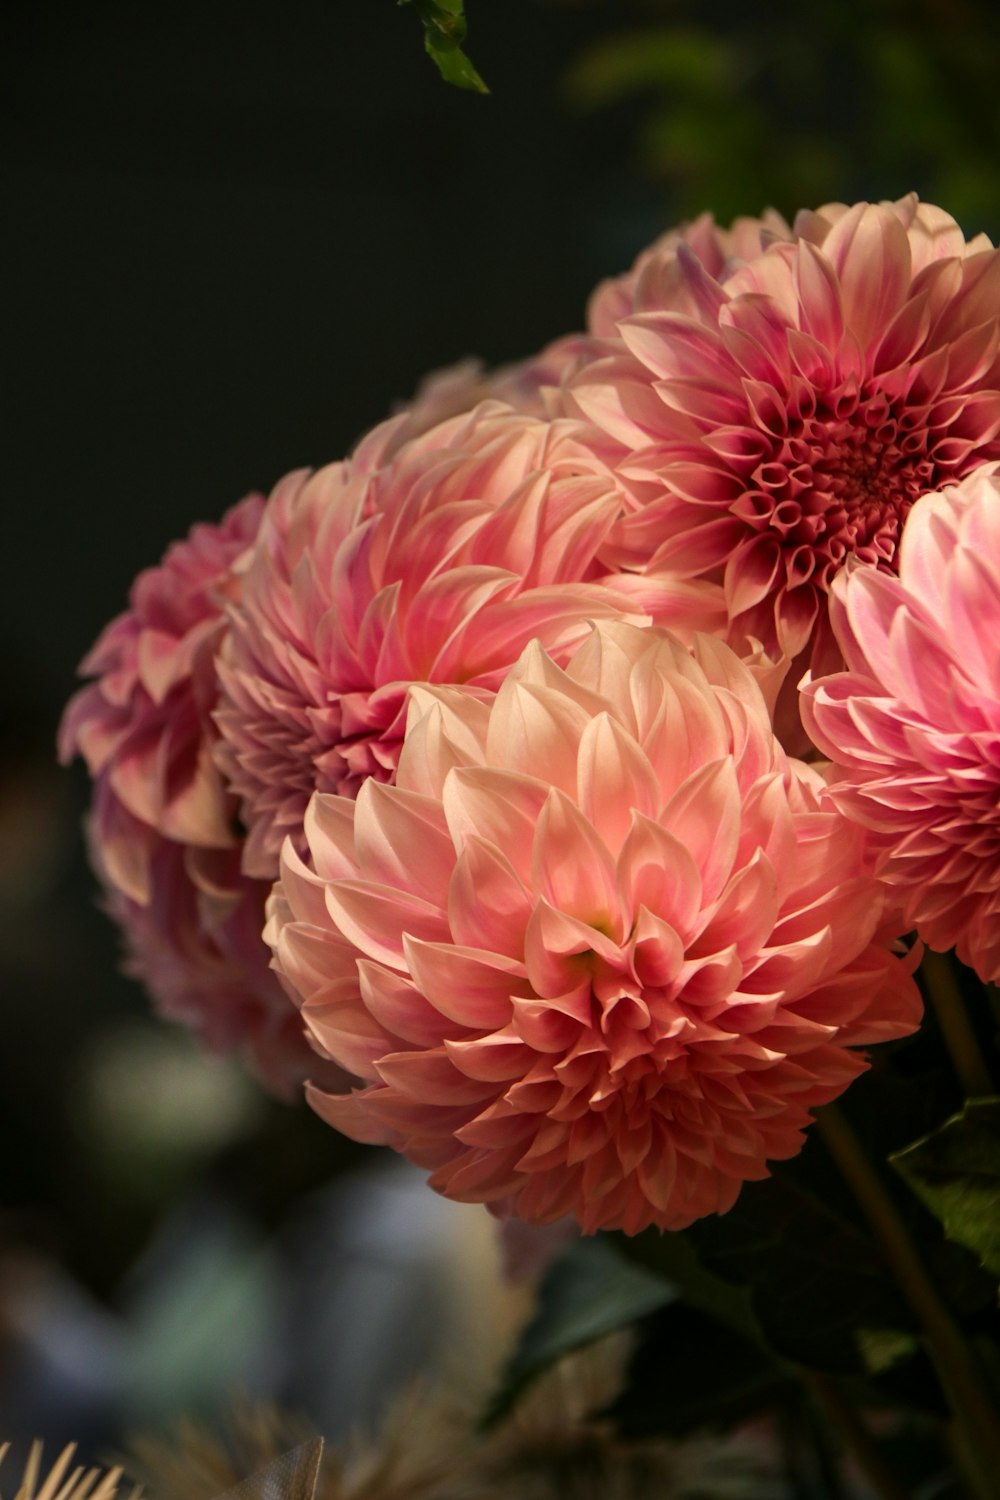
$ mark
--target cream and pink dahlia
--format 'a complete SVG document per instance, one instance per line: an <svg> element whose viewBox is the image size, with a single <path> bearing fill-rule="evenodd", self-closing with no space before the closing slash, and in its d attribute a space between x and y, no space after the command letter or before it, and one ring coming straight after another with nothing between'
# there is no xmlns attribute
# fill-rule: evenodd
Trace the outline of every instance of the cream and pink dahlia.
<svg viewBox="0 0 1000 1500"><path fill-rule="evenodd" d="M214 727L211 716L218 694L214 657L224 626L226 606L240 593L240 564L260 525L264 501L257 495L232 508L218 525L199 525L168 550L161 565L140 573L130 593L129 608L106 628L80 669L93 679L69 703L60 730L60 757L82 755L95 782L88 830L93 862L107 889L107 905L122 927L129 967L143 978L163 1012L194 1026L212 1046L245 1046L269 1081L281 1090L316 1064L302 1037L294 1012L267 965L260 934L268 885L240 875L236 800L226 788L213 756Z"/></svg>
<svg viewBox="0 0 1000 1500"><path fill-rule="evenodd" d="M368 778L392 780L402 743L409 686L415 682L464 684L485 694L496 689L528 640L536 637L561 661L582 640L592 619L623 615L669 617L679 627L724 622L720 590L673 580L652 586L639 577L609 574L601 549L621 510L621 494L577 422L539 420L492 401L429 430L385 458L385 434L377 428L346 463L289 475L271 496L219 660L218 763L239 799L247 836L243 867L250 876L274 878L283 838L300 839L305 808L314 789L353 796Z"/></svg>
<svg viewBox="0 0 1000 1500"><path fill-rule="evenodd" d="M943 951L951 948L985 980L1000 980L1000 655L1000 480L989 465L956 487L920 498L910 515L901 544L899 578L862 566L844 573L832 593L831 618L848 670L807 684L802 691L802 717L814 741L842 770L830 793L839 806L866 829L879 874L904 901L907 915L927 944Z"/></svg>
<svg viewBox="0 0 1000 1500"><path fill-rule="evenodd" d="M699 636L692 652L663 630L601 622L563 671L533 642L493 699L452 688L417 687L395 785L368 779L355 800L318 793L306 817L307 859L286 842L267 933L278 967L319 1047L362 1081L351 1095L310 1094L320 1115L356 1139L390 1144L429 1171L436 1190L541 1223L572 1213L584 1229L676 1227L731 1206L744 1182L767 1175L767 1162L796 1154L812 1110L839 1094L866 1065L855 1047L909 1033L918 1025L920 1005L907 962L890 951L881 886L861 871L861 831L820 800L816 774L785 758L752 675L721 642Z"/></svg>
<svg viewBox="0 0 1000 1500"><path fill-rule="evenodd" d="M1000 255L982 235L968 243L947 213L910 197L897 203L834 205L799 215L791 232L777 220L741 221L728 236L703 221L646 255L633 277L606 290L593 315L615 340L571 382L571 400L626 450L618 465L633 501L605 549L618 565L723 583L734 642L748 635L792 658L808 649L816 671L834 670L840 663L827 618L827 595L834 576L851 556L894 572L899 538L909 509L921 493L959 480L1000 451Z"/></svg>

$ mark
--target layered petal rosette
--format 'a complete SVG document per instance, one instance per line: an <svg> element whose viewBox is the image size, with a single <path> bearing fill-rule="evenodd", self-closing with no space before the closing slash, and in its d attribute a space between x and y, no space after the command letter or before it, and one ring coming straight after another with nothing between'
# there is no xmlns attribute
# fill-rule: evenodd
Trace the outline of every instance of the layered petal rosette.
<svg viewBox="0 0 1000 1500"><path fill-rule="evenodd" d="M1000 980L1000 662L995 645L1000 634L1000 478L989 465L954 488L922 497L910 514L901 544L899 578L861 566L839 577L831 602L831 617L848 669L803 686L802 717L813 739L842 770L830 796L866 829L881 878L905 901L907 915L927 944L942 951L956 947L960 958L986 980Z"/></svg>
<svg viewBox="0 0 1000 1500"><path fill-rule="evenodd" d="M248 833L243 866L249 875L274 878L283 837L300 837L304 813L313 789L353 796L367 778L392 779L402 742L409 685L415 682L461 683L484 692L495 690L529 638L538 638L561 660L586 636L589 620L632 613L707 627L725 620L719 589L674 579L653 586L641 578L609 573L601 549L622 508L621 492L576 422L547 422L493 401L431 429L385 457L386 435L377 428L348 462L288 476L272 494L220 658L219 763L238 796Z"/></svg>
<svg viewBox="0 0 1000 1500"><path fill-rule="evenodd" d="M395 785L369 778L355 800L318 793L308 807L306 859L287 841L267 932L278 966L319 1046L363 1082L349 1095L310 1094L319 1114L356 1139L390 1144L431 1172L431 1185L454 1199L483 1202L537 1223L573 1214L584 1229L676 1227L731 1206L745 1181L766 1176L768 1161L796 1154L812 1110L839 1094L867 1064L852 1048L913 1031L921 1012L910 963L891 951L883 918L883 887L861 871L861 831L819 800L820 778L781 750L751 672L718 640L699 636L692 652L664 630L601 622L563 672L534 641L492 700L457 689L417 687Z"/></svg>
<svg viewBox="0 0 1000 1500"><path fill-rule="evenodd" d="M268 1081L281 1090L315 1064L292 1006L266 965L267 951L259 938L268 884L241 876L235 798L227 791L211 750L216 734L211 717L218 693L214 657L224 626L224 609L240 592L240 564L261 523L264 497L252 496L230 510L218 525L199 525L168 550L161 565L140 573L130 593L129 608L106 628L80 670L95 679L70 701L59 732L62 759L81 753L95 782L89 832L93 863L107 888L107 907L123 929L128 966L145 980L162 1012L192 1025L212 1046L245 1046Z"/></svg>
<svg viewBox="0 0 1000 1500"><path fill-rule="evenodd" d="M613 535L610 553L621 565L723 582L734 642L749 636L792 657L807 650L817 672L840 666L827 617L827 592L837 572L852 555L892 572L905 515L920 494L963 477L1000 453L1000 255L982 235L968 243L949 215L912 197L896 203L833 205L799 216L790 235L775 221L759 224L755 249L752 220L733 228L733 257L719 265L726 239L708 225L651 253L631 282L604 296L619 336L604 358L589 363L572 381L571 399L628 451L619 464L634 501Z"/></svg>

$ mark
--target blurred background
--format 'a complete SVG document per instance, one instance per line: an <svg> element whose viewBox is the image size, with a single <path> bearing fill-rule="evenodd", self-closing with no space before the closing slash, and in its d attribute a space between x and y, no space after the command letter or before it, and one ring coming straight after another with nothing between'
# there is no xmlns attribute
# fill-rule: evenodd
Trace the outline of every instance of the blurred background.
<svg viewBox="0 0 1000 1500"><path fill-rule="evenodd" d="M168 542L289 470L338 458L429 371L474 353L492 364L518 358L582 324L588 291L670 224L709 208L719 217L915 191L952 211L968 233L1000 234L1000 16L985 0L820 0L749 7L731 0L467 0L468 52L493 92L486 98L445 86L424 54L418 17L388 0L73 5L40 0L7 6L3 21L0 166L8 217L3 284L8 445L0 714L0 1437L78 1438L92 1452L184 1409L212 1414L234 1386L292 1403L331 1433L377 1414L395 1380L436 1363L484 1381L525 1296L503 1286L489 1216L439 1202L402 1166L339 1139L305 1111L269 1102L234 1062L202 1057L183 1034L154 1020L140 990L117 974L116 936L99 912L79 833L87 780L54 765L54 732L80 657Z"/></svg>

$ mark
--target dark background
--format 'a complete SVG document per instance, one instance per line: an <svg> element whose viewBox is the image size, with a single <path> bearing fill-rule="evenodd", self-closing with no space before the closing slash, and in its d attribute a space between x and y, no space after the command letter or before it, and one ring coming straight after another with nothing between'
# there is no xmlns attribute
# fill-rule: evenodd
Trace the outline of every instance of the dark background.
<svg viewBox="0 0 1000 1500"><path fill-rule="evenodd" d="M143 1081L176 1064L183 1099L196 1061L148 1019L145 998L116 974L116 938L99 915L78 829L87 796L84 774L54 767L54 731L80 656L125 599L131 579L197 520L212 520L249 489L267 490L286 470L338 458L427 372L473 353L494 364L523 356L582 323L587 293L672 221L711 206L720 216L916 190L954 210L969 233L1000 228L997 22L986 5L878 2L759 7L610 1L468 0L471 56L493 90L487 99L447 88L423 53L418 18L385 0L74 6L41 2L8 8L0 41L5 411L0 729L0 1415L62 1436L116 1434L113 1400L86 1401L86 1356L75 1405L44 1367L22 1404L24 1348L34 1349L22 1284L73 1287L94 1307L120 1316L134 1269L166 1225L204 1220L204 1202L233 1202L262 1236L275 1232L299 1198L359 1157L305 1113L256 1102L228 1072L218 1086L227 1101L180 1145L146 1118Z"/></svg>

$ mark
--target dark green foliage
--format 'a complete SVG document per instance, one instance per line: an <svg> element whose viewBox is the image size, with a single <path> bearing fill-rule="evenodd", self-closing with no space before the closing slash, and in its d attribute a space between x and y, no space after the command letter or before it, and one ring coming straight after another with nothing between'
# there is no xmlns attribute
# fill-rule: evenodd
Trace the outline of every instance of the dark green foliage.
<svg viewBox="0 0 1000 1500"><path fill-rule="evenodd" d="M747 1418L771 1403L795 1381L787 1368L753 1343L696 1308L677 1301L653 1314L643 1325L641 1339L629 1367L625 1388L608 1412L626 1436L638 1438L663 1435L684 1436L708 1423L721 1428Z"/></svg>
<svg viewBox="0 0 1000 1500"><path fill-rule="evenodd" d="M974 1252L994 1278L1000 1277L1000 1099L987 1099L968 1102L962 1111L932 1133L892 1158L893 1165L943 1226L948 1238Z"/></svg>

